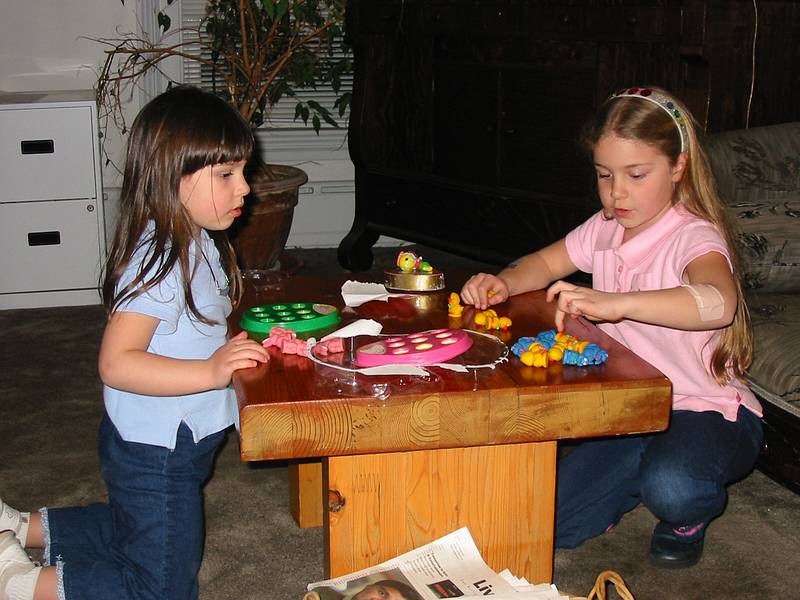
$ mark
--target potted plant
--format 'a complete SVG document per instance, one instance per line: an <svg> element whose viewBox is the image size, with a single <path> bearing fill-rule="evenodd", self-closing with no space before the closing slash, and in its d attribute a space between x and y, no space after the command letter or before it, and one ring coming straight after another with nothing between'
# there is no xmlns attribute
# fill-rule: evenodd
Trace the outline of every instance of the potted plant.
<svg viewBox="0 0 800 600"><path fill-rule="evenodd" d="M344 118L349 107L350 93L340 91L341 78L350 71L349 51L343 46L344 0L207 0L205 16L196 27L182 27L170 31L170 19L164 12L158 13L158 23L165 36L155 42L140 34L122 34L118 37L95 39L107 47L96 90L102 125L113 123L123 134L128 130L123 109L125 99L142 78L151 73L165 74L167 62L178 58L196 63L213 90L228 100L254 128L268 123L271 108L281 99L296 99L295 119L311 125L318 134L323 122L340 127L332 111ZM287 240L299 186L308 181L305 173L293 167L263 164L257 156L250 177L252 192L247 211L230 233L242 268L246 270L270 269L275 264ZM303 100L296 95L299 89L317 88L321 84L335 91L336 99L331 109L314 100Z"/></svg>

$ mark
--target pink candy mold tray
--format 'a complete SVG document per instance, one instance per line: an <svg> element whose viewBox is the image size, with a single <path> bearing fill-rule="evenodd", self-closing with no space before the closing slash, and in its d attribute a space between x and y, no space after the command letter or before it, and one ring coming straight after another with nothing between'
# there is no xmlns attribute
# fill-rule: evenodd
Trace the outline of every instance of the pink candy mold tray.
<svg viewBox="0 0 800 600"><path fill-rule="evenodd" d="M471 347L473 342L470 336L463 329L435 329L409 334L392 336L357 348L355 356L355 364L359 367L371 367L392 364L430 365L445 362L463 353Z"/></svg>

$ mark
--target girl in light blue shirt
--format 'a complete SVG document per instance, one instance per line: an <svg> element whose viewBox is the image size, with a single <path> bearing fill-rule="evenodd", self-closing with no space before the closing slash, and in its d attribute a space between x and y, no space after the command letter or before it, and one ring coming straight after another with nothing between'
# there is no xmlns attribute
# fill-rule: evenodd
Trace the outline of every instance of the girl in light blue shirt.
<svg viewBox="0 0 800 600"><path fill-rule="evenodd" d="M103 293L109 317L99 353L99 372L104 385L105 414L98 434L102 474L108 490L108 502L73 508L47 508L23 514L0 502L0 537L0 600L62 599L169 600L197 599L204 530L201 489L211 473L213 460L229 426L236 423L237 409L230 383L233 372L269 360L265 348L241 334L228 341L226 319L241 294L241 279L230 244L222 233L239 215L249 188L243 172L254 146L250 126L224 100L192 87L176 87L155 98L142 109L131 129L122 190L120 218L106 268ZM44 548L44 567L32 564L22 547Z"/></svg>

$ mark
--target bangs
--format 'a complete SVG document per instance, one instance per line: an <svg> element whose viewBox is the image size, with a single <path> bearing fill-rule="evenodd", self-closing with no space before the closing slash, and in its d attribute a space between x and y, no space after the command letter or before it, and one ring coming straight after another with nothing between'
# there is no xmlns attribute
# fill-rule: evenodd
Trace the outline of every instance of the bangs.
<svg viewBox="0 0 800 600"><path fill-rule="evenodd" d="M217 95L189 86L176 86L157 97L146 106L137 118L142 120L143 139L142 144L144 153L150 153L151 160L160 154L164 165L174 167L180 175L186 175L213 164L234 162L250 159L255 146L251 125L229 103Z"/></svg>
<svg viewBox="0 0 800 600"><path fill-rule="evenodd" d="M227 110L223 112L218 112L206 120L202 121L204 125L188 137L191 141L185 149L185 154L183 164L183 174L189 174L209 165L236 162L250 159L254 148L254 140L251 128L238 114L231 110Z"/></svg>

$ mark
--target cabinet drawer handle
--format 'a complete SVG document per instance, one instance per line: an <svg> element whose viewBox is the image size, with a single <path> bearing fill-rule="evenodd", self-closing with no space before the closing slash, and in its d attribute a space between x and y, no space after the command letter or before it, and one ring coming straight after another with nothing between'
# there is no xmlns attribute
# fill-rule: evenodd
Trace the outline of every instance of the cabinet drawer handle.
<svg viewBox="0 0 800 600"><path fill-rule="evenodd" d="M41 232L31 232L27 233L29 246L36 246L57 245L61 244L60 231L43 231Z"/></svg>
<svg viewBox="0 0 800 600"><path fill-rule="evenodd" d="M54 140L50 139L45 139L41 140L21 140L21 150L22 154L50 154L54 153Z"/></svg>

